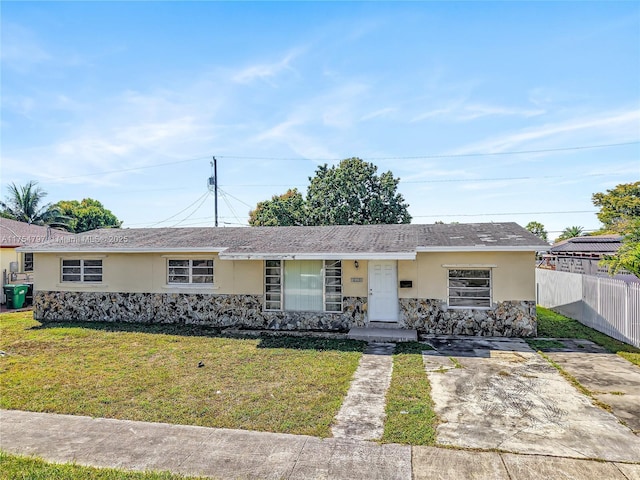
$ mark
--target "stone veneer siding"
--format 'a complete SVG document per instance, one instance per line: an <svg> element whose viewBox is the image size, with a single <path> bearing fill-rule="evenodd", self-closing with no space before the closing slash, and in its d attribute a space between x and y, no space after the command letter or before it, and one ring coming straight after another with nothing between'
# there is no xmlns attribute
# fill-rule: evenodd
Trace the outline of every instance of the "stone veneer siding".
<svg viewBox="0 0 640 480"><path fill-rule="evenodd" d="M496 303L492 309L467 309L449 308L446 302L433 299L400 299L401 321L402 327L417 330L428 334L521 337L537 336L537 318L535 301L507 301Z"/></svg>
<svg viewBox="0 0 640 480"><path fill-rule="evenodd" d="M367 297L343 297L343 313L314 312L264 311L262 295L231 295L164 293L39 292L34 297L34 318L39 321L77 321L185 324L218 327L234 327L255 329L348 331L351 327L361 327L367 324ZM510 301L500 302L490 309L449 309L445 301L430 299L400 299L400 326L429 334L456 335L529 337L537 334L536 306L534 301Z"/></svg>
<svg viewBox="0 0 640 480"><path fill-rule="evenodd" d="M365 325L367 299L362 297L344 297L343 302L343 313L263 311L263 295L234 295L163 293L122 293L37 291L34 298L34 318L40 322L56 321L121 322L144 323L185 324L218 327L235 327L257 329L292 330L322 330L347 331L352 327Z"/></svg>

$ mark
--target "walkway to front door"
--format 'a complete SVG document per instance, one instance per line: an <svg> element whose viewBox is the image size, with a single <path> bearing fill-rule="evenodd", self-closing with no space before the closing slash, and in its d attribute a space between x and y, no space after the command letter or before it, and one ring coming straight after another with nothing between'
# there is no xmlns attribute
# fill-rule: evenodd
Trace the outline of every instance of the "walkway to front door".
<svg viewBox="0 0 640 480"><path fill-rule="evenodd" d="M393 365L393 352L395 347L394 343L372 343L368 345L361 359L343 404L334 421L332 432L334 437L364 440L379 440L382 436L384 429L386 394L390 384Z"/></svg>

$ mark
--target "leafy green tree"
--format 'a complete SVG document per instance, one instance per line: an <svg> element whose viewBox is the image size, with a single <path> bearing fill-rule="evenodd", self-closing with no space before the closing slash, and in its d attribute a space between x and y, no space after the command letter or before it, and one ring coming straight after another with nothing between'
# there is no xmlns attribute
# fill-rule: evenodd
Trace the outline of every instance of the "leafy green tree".
<svg viewBox="0 0 640 480"><path fill-rule="evenodd" d="M592 199L594 205L600 207L600 211L597 216L604 226L602 233L608 232L624 234L630 230L634 219L640 218L640 181L632 183L620 184L604 193L597 193L593 194Z"/></svg>
<svg viewBox="0 0 640 480"><path fill-rule="evenodd" d="M37 186L37 182L33 181L29 181L25 186L16 186L14 182L8 187L9 193L4 202L0 202L3 217L31 224L43 225L45 224L60 227L67 227L67 222L60 210L48 204L42 205L42 200L48 195L43 189Z"/></svg>
<svg viewBox="0 0 640 480"><path fill-rule="evenodd" d="M609 267L609 274L614 275L624 269L640 278L640 217L630 221L628 225L629 231L624 237L621 246L616 254L611 256L607 256L599 264Z"/></svg>
<svg viewBox="0 0 640 480"><path fill-rule="evenodd" d="M275 195L269 200L263 201L258 203L255 210L250 211L249 225L253 226L297 226L306 224L306 210L305 201L302 195L298 190L294 188L281 195Z"/></svg>
<svg viewBox="0 0 640 480"><path fill-rule="evenodd" d="M581 236L583 233L583 227L579 226L572 226L564 229L561 234L556 240L556 242L572 238Z"/></svg>
<svg viewBox="0 0 640 480"><path fill-rule="evenodd" d="M309 224L314 225L387 224L410 223L411 217L408 212L408 205L401 194L397 193L398 179L393 177L390 171L377 175L377 166L357 158L350 158L341 161L339 165L329 168L326 164L317 168L315 176L311 178L306 200Z"/></svg>
<svg viewBox="0 0 640 480"><path fill-rule="evenodd" d="M63 201L59 201L52 207L63 214L65 217L69 218L68 224L72 232L79 233L100 228L119 228L122 223L112 212L104 207L101 202L90 198L86 198L79 202L77 200Z"/></svg>
<svg viewBox="0 0 640 480"><path fill-rule="evenodd" d="M548 243L548 233L545 228L544 225L536 221L531 221L524 227L529 231L544 241Z"/></svg>

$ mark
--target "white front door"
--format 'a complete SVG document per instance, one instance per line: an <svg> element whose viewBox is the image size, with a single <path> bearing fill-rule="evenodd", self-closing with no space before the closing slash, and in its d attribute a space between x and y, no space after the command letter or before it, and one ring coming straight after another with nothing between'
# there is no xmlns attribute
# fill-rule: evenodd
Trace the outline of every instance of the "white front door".
<svg viewBox="0 0 640 480"><path fill-rule="evenodd" d="M398 320L398 298L397 275L397 265L396 261L383 260L385 261L368 261L368 268L369 275L368 282L369 287L368 308L369 321L381 321L394 322Z"/></svg>

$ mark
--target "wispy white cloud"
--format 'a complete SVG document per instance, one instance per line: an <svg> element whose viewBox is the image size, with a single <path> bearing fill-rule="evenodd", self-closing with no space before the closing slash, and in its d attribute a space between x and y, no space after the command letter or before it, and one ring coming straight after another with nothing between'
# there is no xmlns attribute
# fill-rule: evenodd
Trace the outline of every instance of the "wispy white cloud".
<svg viewBox="0 0 640 480"><path fill-rule="evenodd" d="M385 108L379 109L369 113L365 114L360 117L360 121L366 121L378 118L386 118L390 116L399 110L395 107L387 107Z"/></svg>
<svg viewBox="0 0 640 480"><path fill-rule="evenodd" d="M465 169L459 168L445 168L435 163L427 163L415 161L405 161L402 166L402 170L411 171L411 174L402 176L402 181L406 183L417 183L421 181L425 181L443 179L461 179L472 178L474 174Z"/></svg>
<svg viewBox="0 0 640 480"><path fill-rule="evenodd" d="M533 141L550 140L579 135L588 143L593 143L594 138L605 138L610 142L637 140L640 127L640 109L635 108L627 110L596 113L589 116L579 115L561 122L544 124L539 126L531 127L512 133L469 145L449 153L456 154L479 153L497 153L512 150Z"/></svg>
<svg viewBox="0 0 640 480"><path fill-rule="evenodd" d="M340 156L331 147L331 137L337 131L341 132L352 128L357 122L361 108L361 101L366 97L370 87L361 81L347 81L342 84L327 89L300 102L288 104L289 109L284 109L281 120L271 126L264 128L250 139L256 145L262 143L283 145L297 154L309 158L316 158L325 159Z"/></svg>
<svg viewBox="0 0 640 480"><path fill-rule="evenodd" d="M459 190L470 191L495 191L499 190L512 189L527 182L534 181L533 179L511 179L507 180L499 180L470 182L459 185ZM513 196L513 190L510 190L509 194Z"/></svg>
<svg viewBox="0 0 640 480"><path fill-rule="evenodd" d="M477 103L467 103L466 99L457 99L450 102L448 105L423 112L411 118L410 122L418 122L433 118L454 122L460 122L469 121L491 116L513 116L527 118L544 114L546 111L543 109L519 108Z"/></svg>
<svg viewBox="0 0 640 480"><path fill-rule="evenodd" d="M463 110L458 114L457 118L463 121L472 120L489 116L515 116L527 118L544 114L546 111L543 109L533 109L496 106L481 104L474 104L470 105L466 105Z"/></svg>
<svg viewBox="0 0 640 480"><path fill-rule="evenodd" d="M244 84L248 84L258 80L264 81L273 84L273 79L281 73L286 71L295 72L295 70L291 65L293 61L303 53L303 49L295 49L285 55L280 60L269 63L259 63L245 67L232 76L232 80L237 83Z"/></svg>
<svg viewBox="0 0 640 480"><path fill-rule="evenodd" d="M93 104L92 111L81 109L67 128L62 128L57 139L51 142L19 149L3 148L3 173L8 176L30 175L51 183L114 185L137 172L128 172L121 174L95 175L95 173L136 168L193 156L209 149L216 132L212 125L213 116L216 112L216 99L198 100L206 97L191 86L178 93L166 90L144 93L128 91ZM61 103L75 105L75 99L64 97L50 98L50 105L39 105L43 110ZM95 115L94 110L99 110L101 115ZM86 177L80 177L84 174L92 174Z"/></svg>
<svg viewBox="0 0 640 480"><path fill-rule="evenodd" d="M26 28L16 24L3 22L1 38L2 40L2 47L0 50L0 57L3 67L12 69L21 73L25 73L31 70L35 66L52 59L52 55L48 52L33 32Z"/></svg>
<svg viewBox="0 0 640 480"><path fill-rule="evenodd" d="M273 144L284 145L293 152L301 157L317 159L320 158L331 158L335 156L319 138L304 133L302 128L308 120L296 114L292 114L290 118L262 132L251 139L252 144L262 144L266 145Z"/></svg>
<svg viewBox="0 0 640 480"><path fill-rule="evenodd" d="M454 111L458 110L463 104L465 100L463 99L454 99L447 104L443 106L436 107L423 112L416 115L409 120L413 123L423 121L431 118L447 116L451 117Z"/></svg>

